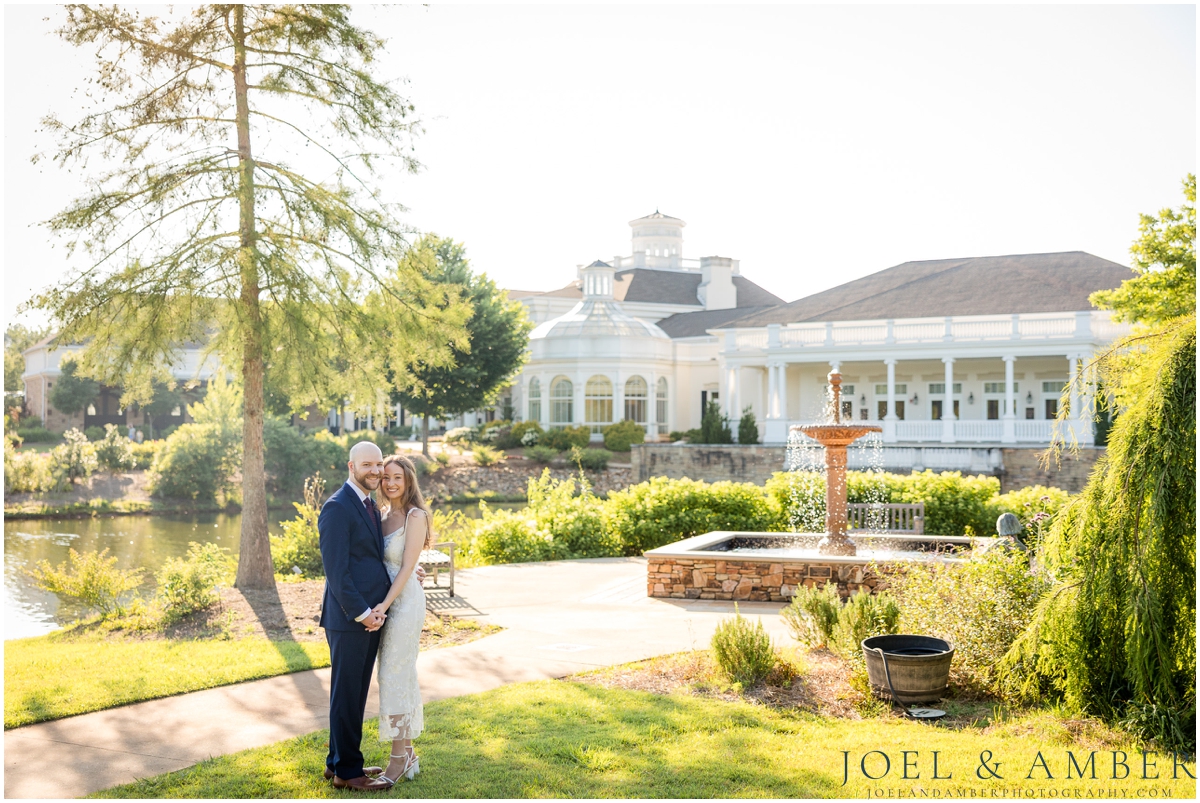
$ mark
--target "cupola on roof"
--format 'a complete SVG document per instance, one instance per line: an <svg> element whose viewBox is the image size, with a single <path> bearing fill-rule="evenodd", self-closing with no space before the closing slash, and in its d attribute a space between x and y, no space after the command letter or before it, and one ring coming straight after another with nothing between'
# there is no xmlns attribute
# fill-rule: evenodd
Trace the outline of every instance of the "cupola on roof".
<svg viewBox="0 0 1200 803"><path fill-rule="evenodd" d="M580 283L584 298L564 315L545 322L536 327L530 335L531 341L552 338L595 338L600 337L645 338L669 340L667 334L655 324L640 320L628 315L614 297L613 282L615 270L607 263L597 260L581 270Z"/></svg>

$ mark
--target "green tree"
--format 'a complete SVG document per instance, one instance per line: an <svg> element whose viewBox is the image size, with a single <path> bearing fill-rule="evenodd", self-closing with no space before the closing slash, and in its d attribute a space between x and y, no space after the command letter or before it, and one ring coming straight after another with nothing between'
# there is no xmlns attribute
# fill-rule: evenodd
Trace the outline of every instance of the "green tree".
<svg viewBox="0 0 1200 803"><path fill-rule="evenodd" d="M182 390L173 382L153 381L151 391L152 395L149 401L142 405L142 410L146 413L150 437L154 437L154 429L153 418L159 416L170 414L175 408L184 405L185 399Z"/></svg>
<svg viewBox="0 0 1200 803"><path fill-rule="evenodd" d="M1195 207L1196 195L1196 176L1190 173L1183 182L1185 202L1178 210L1167 208L1160 211L1157 217L1144 214L1140 216L1140 236L1130 249L1135 268L1141 275L1123 282L1120 288L1095 292L1089 299L1099 308L1114 310L1116 319L1155 325L1183 315L1194 315L1196 310L1196 262L1195 249L1196 227Z"/></svg>
<svg viewBox="0 0 1200 803"><path fill-rule="evenodd" d="M747 407L743 410L743 414L739 421L738 430L738 444L759 444L759 432L755 417L751 407Z"/></svg>
<svg viewBox="0 0 1200 803"><path fill-rule="evenodd" d="M443 304L459 299L469 303L470 317L465 321L466 341L452 349L453 361L449 364L430 363L421 352L394 355L393 374L396 389L395 398L413 413L423 416L423 453L428 456L428 419L457 415L493 403L506 383L522 366L532 325L519 302L511 301L485 274L472 271L463 246L450 239L430 234L421 238L405 257L410 270L418 270L445 291Z"/></svg>
<svg viewBox="0 0 1200 803"><path fill-rule="evenodd" d="M97 73L86 89L94 108L74 123L50 115L43 126L59 140L53 159L61 166L81 165L90 182L88 191L47 223L86 258L77 275L34 299L33 306L51 312L65 341L87 343L79 362L84 373L114 385L124 381L124 404L151 400L153 378L165 381L183 343L202 342L240 373L244 392L242 488L243 513L237 587L274 587L268 540L263 437L265 371L296 408L345 396L364 407L388 385L373 344L385 324L391 348L419 342L427 359L436 362L440 344L453 339L453 327L434 305L420 304L427 290L422 275L383 268L397 265L405 242L396 207L379 195L386 169L416 170L410 144L416 125L410 103L371 73L384 40L351 22L347 5L203 5L153 18L131 8L69 5L59 34L70 43L95 50ZM381 321L363 304L369 287L388 296L388 318Z"/></svg>
<svg viewBox="0 0 1200 803"><path fill-rule="evenodd" d="M707 401L702 417L699 443L714 444L723 444L732 443L733 439L729 419L722 414L719 403L715 401Z"/></svg>
<svg viewBox="0 0 1200 803"><path fill-rule="evenodd" d="M60 364L60 375L54 382L49 395L50 402L58 411L71 415L79 413L95 400L99 392L99 383L92 379L80 375L77 360L65 357Z"/></svg>
<svg viewBox="0 0 1200 803"><path fill-rule="evenodd" d="M25 364L23 352L42 339L48 334L48 329L27 327L20 324L9 324L5 330L4 345L5 349L4 360L4 392L18 392L22 390L21 376L24 372Z"/></svg>

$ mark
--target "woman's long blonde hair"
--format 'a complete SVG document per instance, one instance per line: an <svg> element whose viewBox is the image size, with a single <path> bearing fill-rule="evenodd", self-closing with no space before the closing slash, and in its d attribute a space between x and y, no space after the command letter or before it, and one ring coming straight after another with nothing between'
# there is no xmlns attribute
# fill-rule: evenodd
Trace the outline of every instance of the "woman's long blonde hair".
<svg viewBox="0 0 1200 803"><path fill-rule="evenodd" d="M394 464L400 467L404 475L404 485L405 489L398 503L399 508L407 514L412 509L419 509L425 512L427 521L427 528L426 545L433 543L433 516L421 493L417 479L415 467L411 460L403 455L396 454L386 457L382 468L386 471L389 465ZM380 512L384 516L388 515L393 502L383 493L382 482L378 491Z"/></svg>

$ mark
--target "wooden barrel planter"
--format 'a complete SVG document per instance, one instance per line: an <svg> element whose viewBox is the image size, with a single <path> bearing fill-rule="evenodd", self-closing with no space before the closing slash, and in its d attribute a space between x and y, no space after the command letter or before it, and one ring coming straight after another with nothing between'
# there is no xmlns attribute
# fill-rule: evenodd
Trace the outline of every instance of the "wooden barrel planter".
<svg viewBox="0 0 1200 803"><path fill-rule="evenodd" d="M871 637L862 642L863 653L866 661L870 683L874 692L881 697L888 698L892 696L888 681L889 675L897 700L905 705L935 702L945 696L948 686L948 679L954 648L945 640L926 636L897 634ZM881 650L886 654L888 675L885 674L883 659L877 650Z"/></svg>

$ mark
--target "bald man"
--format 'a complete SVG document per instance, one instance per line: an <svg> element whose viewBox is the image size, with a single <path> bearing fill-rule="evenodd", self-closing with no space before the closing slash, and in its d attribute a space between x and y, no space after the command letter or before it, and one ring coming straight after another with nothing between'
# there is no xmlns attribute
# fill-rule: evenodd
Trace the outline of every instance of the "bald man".
<svg viewBox="0 0 1200 803"><path fill-rule="evenodd" d="M383 562L383 538L380 515L369 494L378 488L383 474L383 454L373 442L361 441L349 450L349 480L324 504L318 520L319 540L326 581L320 624L325 630L331 653L330 736L325 775L335 787L360 791L383 791L390 787L389 782L368 776L382 772L378 767L365 767L360 745L367 695L385 616L371 610L388 595L390 581Z"/></svg>

